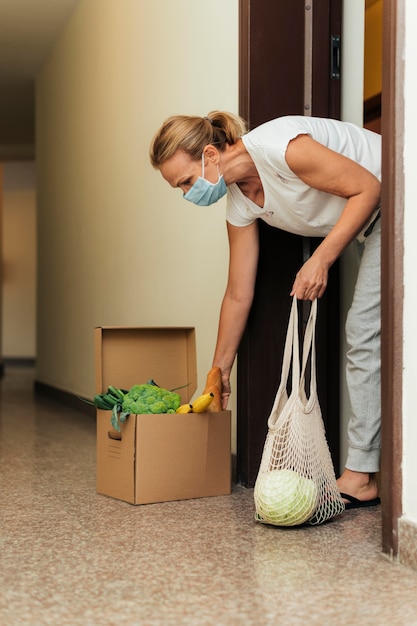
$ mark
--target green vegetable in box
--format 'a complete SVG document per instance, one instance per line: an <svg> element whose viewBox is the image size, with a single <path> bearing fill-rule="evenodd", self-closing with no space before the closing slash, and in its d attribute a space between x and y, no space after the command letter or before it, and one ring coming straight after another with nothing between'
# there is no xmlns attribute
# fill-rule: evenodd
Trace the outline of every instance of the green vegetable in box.
<svg viewBox="0 0 417 626"><path fill-rule="evenodd" d="M175 413L181 403L181 399L180 395L172 391L167 390L151 383L133 385L124 397L122 404L122 411L134 414L143 414L152 413L156 414L163 413Z"/></svg>
<svg viewBox="0 0 417 626"><path fill-rule="evenodd" d="M111 424L114 429L120 432L121 428L119 423L123 423L130 414L146 414L175 413L181 403L181 398L179 394L158 386L152 378L147 383L134 385L128 390L120 389L113 386L109 386L106 393L102 394L97 394L94 396L93 403L97 408L111 411Z"/></svg>

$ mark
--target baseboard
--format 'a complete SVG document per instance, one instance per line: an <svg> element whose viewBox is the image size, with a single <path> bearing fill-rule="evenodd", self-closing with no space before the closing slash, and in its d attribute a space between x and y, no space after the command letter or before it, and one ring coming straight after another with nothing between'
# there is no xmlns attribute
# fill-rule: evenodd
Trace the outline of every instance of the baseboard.
<svg viewBox="0 0 417 626"><path fill-rule="evenodd" d="M4 377L7 369L12 368L12 369L19 368L34 368L36 363L36 358L26 357L27 358L15 357L12 358L8 357L4 357L0 362L0 378Z"/></svg>
<svg viewBox="0 0 417 626"><path fill-rule="evenodd" d="M42 395L62 404L63 404L72 409L94 418L96 417L96 408L92 405L88 403L87 399L83 399L71 393L39 381L35 380L34 383L34 388L35 394Z"/></svg>
<svg viewBox="0 0 417 626"><path fill-rule="evenodd" d="M400 563L417 570L417 524L402 517L398 522L399 559Z"/></svg>
<svg viewBox="0 0 417 626"><path fill-rule="evenodd" d="M36 363L36 359L31 357L4 357L2 363L3 370L9 367L16 368L31 368L35 367Z"/></svg>
<svg viewBox="0 0 417 626"><path fill-rule="evenodd" d="M237 455L233 453L232 454L231 458L232 476L232 483L236 484L237 480Z"/></svg>

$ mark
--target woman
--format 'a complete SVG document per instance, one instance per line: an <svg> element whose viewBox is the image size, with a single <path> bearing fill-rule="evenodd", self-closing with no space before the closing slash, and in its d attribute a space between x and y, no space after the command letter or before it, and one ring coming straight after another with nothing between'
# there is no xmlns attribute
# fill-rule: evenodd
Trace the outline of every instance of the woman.
<svg viewBox="0 0 417 626"><path fill-rule="evenodd" d="M166 120L153 139L150 151L151 163L171 186L181 189L185 198L198 205L207 206L227 194L227 223L230 251L229 278L221 309L217 343L212 364L222 369L223 405L225 409L230 393L229 376L247 320L253 298L258 258L257 220L261 219L273 226L295 234L324 238L321 243L296 275L290 295L306 301L320 298L326 289L329 268L355 238L362 254L353 301L346 321L347 355L347 381L352 408L348 429L349 447L345 470L337 481L347 508L375 505L379 502L375 473L379 470L380 444L380 224L379 216L381 164L380 136L351 124L329 119L295 116L286 116L268 122L249 132L241 118L229 113L214 110L207 117L175 116Z"/></svg>

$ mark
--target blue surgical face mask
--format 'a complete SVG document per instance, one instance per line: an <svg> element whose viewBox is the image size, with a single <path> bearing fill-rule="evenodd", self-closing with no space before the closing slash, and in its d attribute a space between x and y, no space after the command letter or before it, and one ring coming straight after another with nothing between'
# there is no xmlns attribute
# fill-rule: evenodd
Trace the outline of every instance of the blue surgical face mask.
<svg viewBox="0 0 417 626"><path fill-rule="evenodd" d="M202 174L183 197L187 200L199 206L208 206L216 202L224 196L227 192L227 187L223 177L219 171L219 177L217 183L212 183L204 178L204 153L202 156Z"/></svg>

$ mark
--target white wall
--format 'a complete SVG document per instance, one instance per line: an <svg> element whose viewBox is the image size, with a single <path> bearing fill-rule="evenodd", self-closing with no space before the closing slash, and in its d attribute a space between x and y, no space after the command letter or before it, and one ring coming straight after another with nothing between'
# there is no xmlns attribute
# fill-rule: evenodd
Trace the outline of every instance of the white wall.
<svg viewBox="0 0 417 626"><path fill-rule="evenodd" d="M363 125L364 74L364 39L365 17L365 0L351 0L343 3L342 28L342 84L341 117L344 121L348 121L359 126Z"/></svg>
<svg viewBox="0 0 417 626"><path fill-rule="evenodd" d="M3 166L3 207L2 230L2 262L3 266L2 293L2 357L7 358L34 358L36 354L36 243L36 212L35 167L33 162L5 162Z"/></svg>
<svg viewBox="0 0 417 626"><path fill-rule="evenodd" d="M81 0L37 80L37 155L39 226L39 288L37 380L82 396L92 397L94 386L93 328L98 325L153 326L196 326L199 391L203 387L215 345L219 308L227 277L228 255L224 201L210 208L198 208L183 200L179 191L173 191L149 163L148 151L151 138L166 116L179 113L204 115L213 108L238 111L238 0L151 0Z"/></svg>
<svg viewBox="0 0 417 626"><path fill-rule="evenodd" d="M417 311L417 284L416 280L417 254L416 238L417 228L417 192L415 183L417 156L417 125L415 111L417 92L415 76L415 69L417 62L417 39L415 35L415 26L417 22L417 5L415 0L405 0L405 43L404 48L405 68L404 93L405 109L405 143L404 147L405 179L404 242L404 310L403 335L404 339L403 352L403 459L403 509L405 517L417 524L417 492L416 488L417 466L416 444L417 440L417 405L416 398L417 362L417 329L416 325Z"/></svg>

